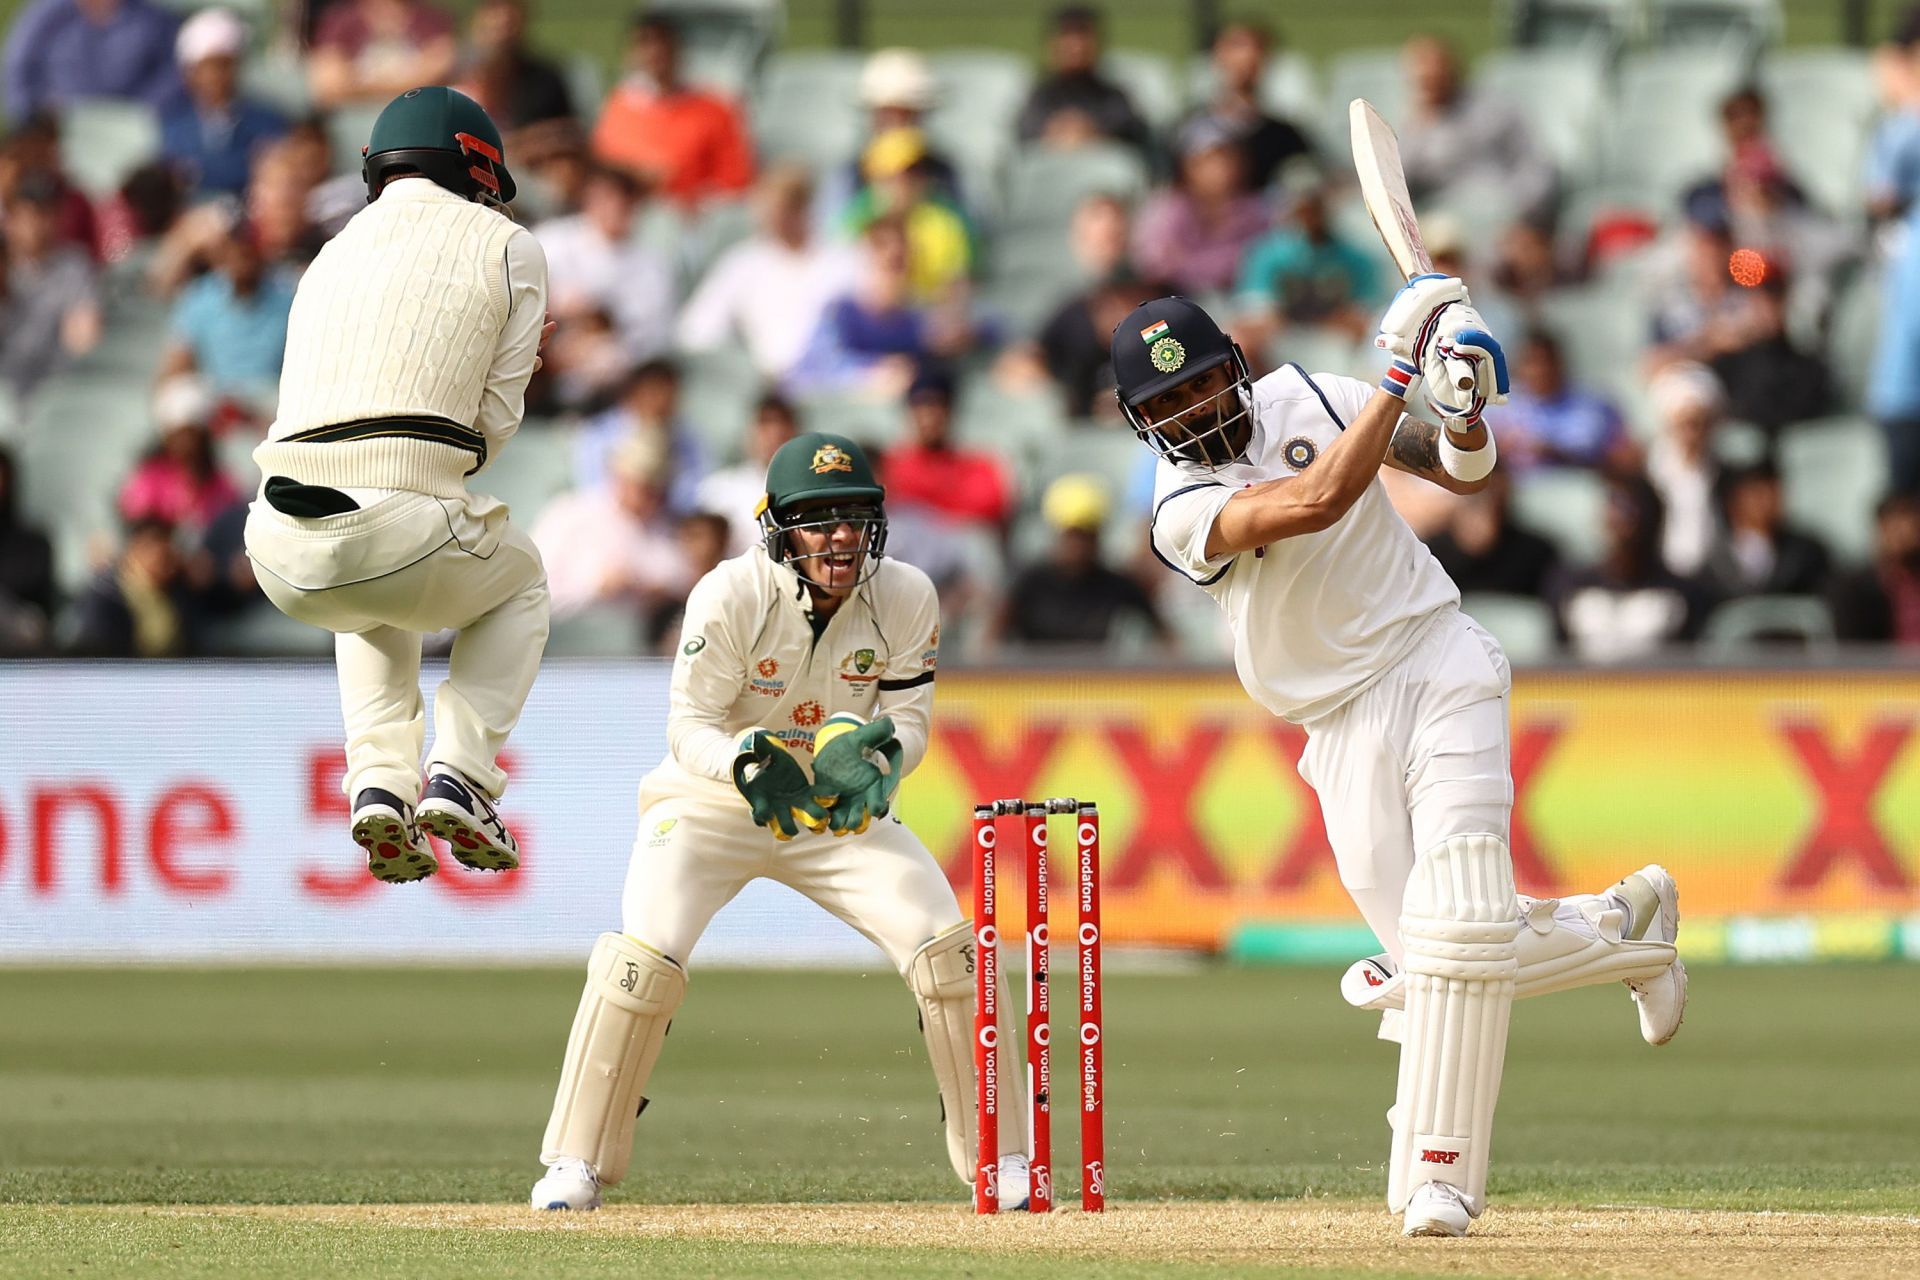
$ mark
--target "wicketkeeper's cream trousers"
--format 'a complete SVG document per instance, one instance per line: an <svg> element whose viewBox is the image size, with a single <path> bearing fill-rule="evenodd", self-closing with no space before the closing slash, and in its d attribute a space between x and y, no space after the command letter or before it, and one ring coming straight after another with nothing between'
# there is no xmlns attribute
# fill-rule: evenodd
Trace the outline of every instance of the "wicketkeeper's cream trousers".
<svg viewBox="0 0 1920 1280"><path fill-rule="evenodd" d="M420 792L426 716L419 686L422 634L456 629L448 677L436 691L434 761L451 765L497 799L508 780L496 758L518 720L539 666L548 633L549 605L544 567L530 538L507 522L506 508L492 499L449 500L403 493L346 515L312 519L287 516L258 499L247 524L247 545L263 591L285 615L333 631L346 737L346 793L379 786L411 802Z"/></svg>

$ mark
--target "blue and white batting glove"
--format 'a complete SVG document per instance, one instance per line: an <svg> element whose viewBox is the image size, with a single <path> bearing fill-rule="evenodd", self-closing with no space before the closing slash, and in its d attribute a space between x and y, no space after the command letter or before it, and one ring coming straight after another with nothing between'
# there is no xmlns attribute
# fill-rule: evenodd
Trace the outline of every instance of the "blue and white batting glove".
<svg viewBox="0 0 1920 1280"><path fill-rule="evenodd" d="M1375 345L1395 358L1380 386L1388 392L1404 399L1424 368L1443 313L1449 306L1466 303L1468 295L1464 283L1457 278L1428 272L1411 278L1393 299L1382 318Z"/></svg>
<svg viewBox="0 0 1920 1280"><path fill-rule="evenodd" d="M1456 423L1476 423L1487 405L1505 403L1511 386L1504 351L1477 311L1469 303L1451 305L1441 312L1422 370L1426 400L1437 414ZM1462 374L1470 374L1473 386L1463 390L1457 384Z"/></svg>

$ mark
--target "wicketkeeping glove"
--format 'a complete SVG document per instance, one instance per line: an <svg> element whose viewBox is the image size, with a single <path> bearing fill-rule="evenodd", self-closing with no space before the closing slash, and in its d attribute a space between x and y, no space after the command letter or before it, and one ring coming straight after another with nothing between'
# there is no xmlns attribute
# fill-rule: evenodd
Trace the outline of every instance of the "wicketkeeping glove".
<svg viewBox="0 0 1920 1280"><path fill-rule="evenodd" d="M843 713L830 717L816 734L813 799L829 808L829 827L836 835L863 833L874 819L886 816L901 778L903 749L895 736L890 716L863 723L857 716Z"/></svg>
<svg viewBox="0 0 1920 1280"><path fill-rule="evenodd" d="M756 728L743 735L731 770L735 786L748 803L755 823L771 830L777 840L785 841L798 835L802 827L818 832L827 824L828 811L813 798L814 784L783 744L766 729Z"/></svg>

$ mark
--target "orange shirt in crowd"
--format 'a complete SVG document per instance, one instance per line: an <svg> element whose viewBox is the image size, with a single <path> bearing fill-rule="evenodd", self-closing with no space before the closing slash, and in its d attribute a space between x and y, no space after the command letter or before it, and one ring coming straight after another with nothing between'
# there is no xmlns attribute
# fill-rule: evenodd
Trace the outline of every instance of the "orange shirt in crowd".
<svg viewBox="0 0 1920 1280"><path fill-rule="evenodd" d="M603 107L592 137L593 152L603 162L626 168L658 184L658 189L683 203L743 192L753 181L754 162L747 134L738 110L724 97L685 87L661 95L649 84L628 82L616 88Z"/></svg>

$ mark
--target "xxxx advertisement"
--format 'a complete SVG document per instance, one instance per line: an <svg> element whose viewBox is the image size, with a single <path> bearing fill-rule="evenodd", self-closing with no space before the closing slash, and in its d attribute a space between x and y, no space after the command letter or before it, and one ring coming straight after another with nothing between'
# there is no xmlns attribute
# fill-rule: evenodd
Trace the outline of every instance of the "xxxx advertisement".
<svg viewBox="0 0 1920 1280"><path fill-rule="evenodd" d="M1513 694L1514 857L1520 890L1542 896L1600 889L1651 860L1676 874L1689 917L1920 911L1920 673L1720 673L1518 673ZM1295 771L1306 733L1252 705L1230 674L1064 673L942 674L931 754L902 793L901 813L963 884L969 875L970 806L981 799L1074 796L1100 805L1105 933L1115 941L1220 946L1236 927L1255 920L1353 918L1335 873L1314 795ZM1019 927L1021 868L1016 855L1001 859L1002 929ZM1064 902L1072 892L1056 871L1054 892ZM1056 845L1070 839L1064 819L1056 819Z"/></svg>

